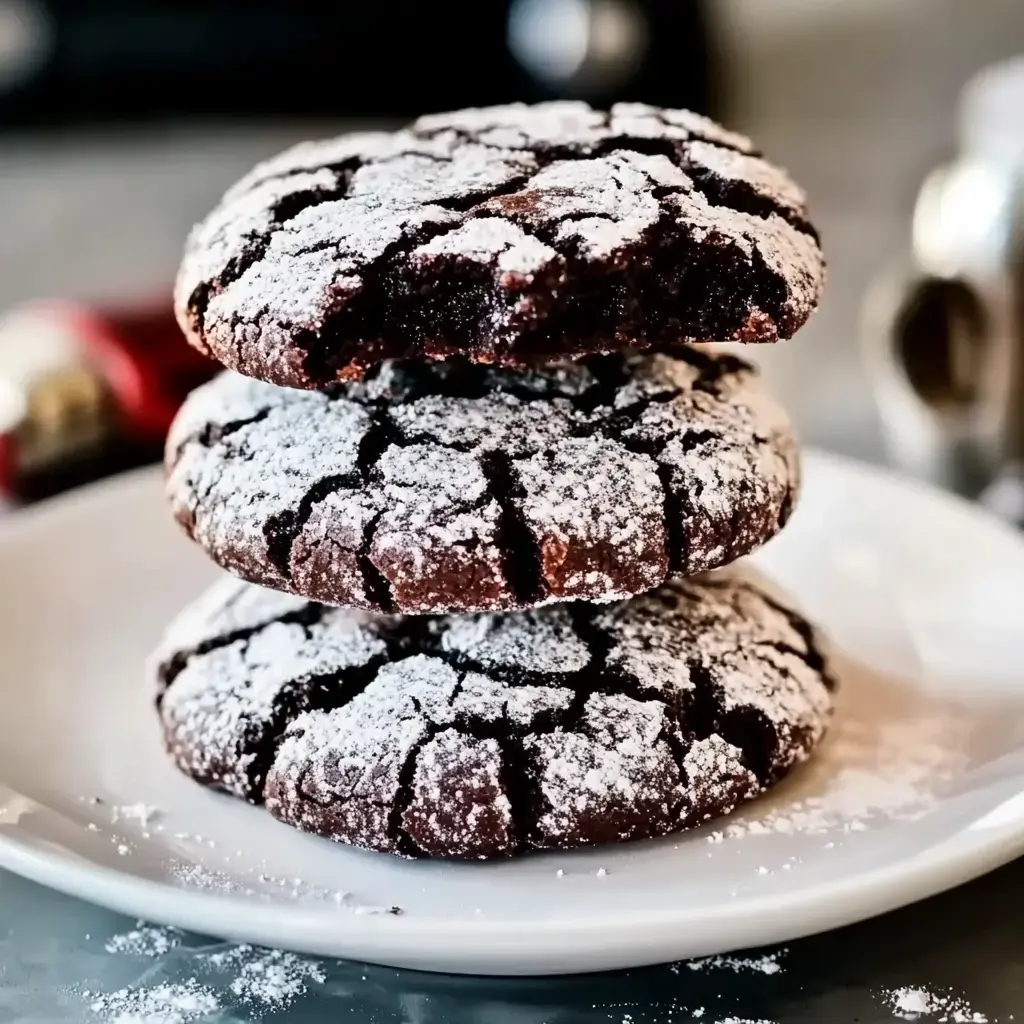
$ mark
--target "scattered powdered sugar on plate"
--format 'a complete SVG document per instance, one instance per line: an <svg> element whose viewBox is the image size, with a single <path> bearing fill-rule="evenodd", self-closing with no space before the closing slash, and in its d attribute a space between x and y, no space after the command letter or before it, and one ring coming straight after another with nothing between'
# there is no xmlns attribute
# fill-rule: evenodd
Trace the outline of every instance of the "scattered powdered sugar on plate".
<svg viewBox="0 0 1024 1024"><path fill-rule="evenodd" d="M315 885L297 877L287 878L260 871L256 868L244 870L244 874L240 877L199 864L180 860L168 860L165 868L180 884L182 888L220 894L230 894L274 900L284 897L291 901L327 904L359 916L401 916L404 912L403 907L362 902L353 892ZM245 878L252 879L247 885Z"/></svg>
<svg viewBox="0 0 1024 1024"><path fill-rule="evenodd" d="M918 987L904 987L885 991L884 1000L897 1018L914 1021L925 1017L934 1019L943 1024L988 1024L989 1018L985 1015L972 1009L965 998L953 994L947 991L934 991Z"/></svg>
<svg viewBox="0 0 1024 1024"><path fill-rule="evenodd" d="M145 829L158 820L161 815L160 809L140 802L136 804L115 806L111 809L111 823L126 822L133 822Z"/></svg>
<svg viewBox="0 0 1024 1024"><path fill-rule="evenodd" d="M240 893L246 895L255 895L255 890L245 887L225 873L207 868L201 865L182 861L168 864L168 870L184 887L222 893Z"/></svg>
<svg viewBox="0 0 1024 1024"><path fill-rule="evenodd" d="M104 995L86 992L90 1010L106 1024L189 1024L219 1010L220 1002L213 991L193 979L179 984L161 984L145 988L126 988Z"/></svg>
<svg viewBox="0 0 1024 1024"><path fill-rule="evenodd" d="M839 713L834 734L825 744L804 791L811 793L774 806L754 808L705 836L711 846L736 838L777 834L823 835L866 831L875 821L915 821L937 804L943 784L954 778L963 765L962 738L953 734L961 725L948 713L907 713L884 719L876 712L851 708Z"/></svg>

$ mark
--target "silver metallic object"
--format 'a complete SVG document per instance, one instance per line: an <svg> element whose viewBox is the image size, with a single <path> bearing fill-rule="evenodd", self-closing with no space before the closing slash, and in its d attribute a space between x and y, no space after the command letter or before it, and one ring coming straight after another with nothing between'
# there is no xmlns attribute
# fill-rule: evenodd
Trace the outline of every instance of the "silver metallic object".
<svg viewBox="0 0 1024 1024"><path fill-rule="evenodd" d="M903 265L884 273L866 297L863 346L875 389L891 460L905 471L991 505L996 511L1024 525L1024 61L1023 57L986 69L969 82L961 96L958 121L959 155L951 162L930 173L919 193L912 221L910 255Z"/></svg>

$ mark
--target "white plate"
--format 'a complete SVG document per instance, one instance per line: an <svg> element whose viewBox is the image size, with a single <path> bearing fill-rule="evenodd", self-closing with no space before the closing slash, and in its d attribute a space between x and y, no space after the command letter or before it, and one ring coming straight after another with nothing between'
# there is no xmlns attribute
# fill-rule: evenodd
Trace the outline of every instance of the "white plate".
<svg viewBox="0 0 1024 1024"><path fill-rule="evenodd" d="M169 522L156 473L144 472L90 489L10 520L0 532L0 686L0 864L42 883L133 915L230 939L424 969L479 973L540 974L626 967L786 940L871 916L965 881L1024 852L1024 541L962 503L855 464L816 454L807 457L805 495L790 528L754 561L805 604L858 664L845 665L839 719L817 759L776 792L721 825L673 839L581 853L532 856L509 864L419 864L354 851L293 832L259 810L203 790L177 774L165 759L142 673L143 659L168 619L217 574Z"/></svg>

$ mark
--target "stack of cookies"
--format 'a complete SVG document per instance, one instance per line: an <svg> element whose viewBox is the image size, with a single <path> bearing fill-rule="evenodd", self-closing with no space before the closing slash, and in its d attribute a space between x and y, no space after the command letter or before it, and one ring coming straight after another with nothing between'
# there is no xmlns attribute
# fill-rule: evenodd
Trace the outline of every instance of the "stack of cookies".
<svg viewBox="0 0 1024 1024"><path fill-rule="evenodd" d="M168 492L176 519L213 560L233 575L173 622L153 662L168 753L194 780L259 805L287 824L355 846L413 857L486 858L665 835L725 813L778 781L819 743L831 714L833 684L814 629L784 600L731 563L770 539L788 520L798 489L798 453L787 418L743 360L692 346L697 342L777 340L799 329L820 299L824 262L799 189L742 137L690 112L626 103L605 114L575 102L471 110L422 118L402 132L356 134L298 146L252 170L190 236L176 291L179 320L190 341L229 369L185 402L167 444Z"/></svg>

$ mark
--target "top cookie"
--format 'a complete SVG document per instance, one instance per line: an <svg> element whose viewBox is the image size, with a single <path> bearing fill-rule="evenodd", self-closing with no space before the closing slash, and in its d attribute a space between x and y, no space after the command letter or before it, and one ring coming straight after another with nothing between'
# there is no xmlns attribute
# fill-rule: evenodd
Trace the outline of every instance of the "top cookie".
<svg viewBox="0 0 1024 1024"><path fill-rule="evenodd" d="M313 389L339 378L358 378L365 367L391 357L444 358L456 352L476 361L515 365L678 341L772 341L797 331L816 306L823 286L823 260L816 234L806 219L804 194L786 174L762 158L749 140L691 112L620 103L607 114L573 101L529 106L518 104L423 117L403 131L353 134L294 147L250 171L191 233L176 286L177 317L192 343L236 371L281 385Z"/></svg>

